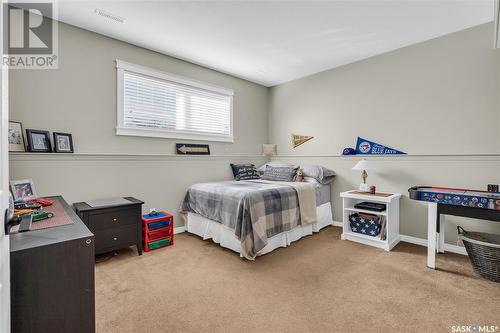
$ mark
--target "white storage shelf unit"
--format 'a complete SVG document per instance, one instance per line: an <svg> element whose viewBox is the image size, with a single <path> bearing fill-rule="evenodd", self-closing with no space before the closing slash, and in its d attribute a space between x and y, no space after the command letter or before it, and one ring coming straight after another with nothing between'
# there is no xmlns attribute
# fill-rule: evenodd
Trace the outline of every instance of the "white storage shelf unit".
<svg viewBox="0 0 500 333"><path fill-rule="evenodd" d="M355 191L349 191L340 193L343 203L343 231L340 239L348 240L376 247L389 251L400 241L399 228L399 201L402 194L391 194L387 196L364 194L360 194ZM349 216L355 212L365 213L383 216L386 221L386 240L380 240L381 235L373 236L353 232L350 227ZM379 212L354 208L354 205L361 202L368 202L381 203L386 205L386 211Z"/></svg>

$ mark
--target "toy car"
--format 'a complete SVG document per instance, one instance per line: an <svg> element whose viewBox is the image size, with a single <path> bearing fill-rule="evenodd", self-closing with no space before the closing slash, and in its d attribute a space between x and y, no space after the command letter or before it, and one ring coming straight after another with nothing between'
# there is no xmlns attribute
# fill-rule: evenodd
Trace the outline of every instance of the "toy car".
<svg viewBox="0 0 500 333"><path fill-rule="evenodd" d="M14 204L14 208L19 210L20 209L39 209L43 206L42 205L37 203L31 202L17 202Z"/></svg>
<svg viewBox="0 0 500 333"><path fill-rule="evenodd" d="M153 216L157 216L160 214L155 210L157 209L154 208L150 209L150 211L148 215L152 217Z"/></svg>
<svg viewBox="0 0 500 333"><path fill-rule="evenodd" d="M46 219L51 218L54 216L54 213L46 211L37 211L32 213L32 222L35 222Z"/></svg>
<svg viewBox="0 0 500 333"><path fill-rule="evenodd" d="M41 205L45 207L45 206L49 206L53 204L53 200L48 199L36 198L37 199L32 199L27 201L27 202L36 203Z"/></svg>
<svg viewBox="0 0 500 333"><path fill-rule="evenodd" d="M14 216L20 216L28 214L30 214L35 210L31 209L15 209L14 212Z"/></svg>

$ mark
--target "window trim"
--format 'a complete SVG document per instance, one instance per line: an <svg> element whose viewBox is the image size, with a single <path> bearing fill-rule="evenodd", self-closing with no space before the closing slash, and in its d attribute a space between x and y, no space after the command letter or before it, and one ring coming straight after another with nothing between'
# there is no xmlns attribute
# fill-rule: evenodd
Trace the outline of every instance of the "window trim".
<svg viewBox="0 0 500 333"><path fill-rule="evenodd" d="M116 135L135 136L161 138L180 139L206 141L227 142L234 143L233 128L233 102L234 90L221 87L203 82L190 79L139 65L134 64L116 59L117 79L117 120ZM164 80L186 85L229 96L230 98L230 132L229 136L221 135L215 135L204 133L188 133L180 131L161 129L154 129L125 127L124 122L124 72L126 71Z"/></svg>

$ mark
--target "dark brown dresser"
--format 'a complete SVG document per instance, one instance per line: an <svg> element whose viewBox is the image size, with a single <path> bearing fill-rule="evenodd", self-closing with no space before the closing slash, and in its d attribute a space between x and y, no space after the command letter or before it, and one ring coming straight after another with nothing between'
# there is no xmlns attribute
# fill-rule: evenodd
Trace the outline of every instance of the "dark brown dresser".
<svg viewBox="0 0 500 333"><path fill-rule="evenodd" d="M12 234L10 236L11 296L11 332L51 332L86 333L95 331L94 248L94 236L61 196L49 198L60 203L73 223L49 228Z"/></svg>
<svg viewBox="0 0 500 333"><path fill-rule="evenodd" d="M143 201L130 197L125 197L126 203L94 207L84 202L76 203L74 205L75 210L78 215L95 236L95 255L100 254L135 245L140 256L142 253L142 226L141 218Z"/></svg>

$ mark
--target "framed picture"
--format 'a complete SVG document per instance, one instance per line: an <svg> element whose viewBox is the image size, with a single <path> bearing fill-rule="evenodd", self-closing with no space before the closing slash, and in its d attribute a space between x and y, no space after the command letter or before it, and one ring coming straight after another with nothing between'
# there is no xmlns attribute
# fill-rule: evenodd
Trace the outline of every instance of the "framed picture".
<svg viewBox="0 0 500 333"><path fill-rule="evenodd" d="M25 146L22 126L21 122L9 121L8 133L8 137L9 151L14 152L25 152Z"/></svg>
<svg viewBox="0 0 500 333"><path fill-rule="evenodd" d="M26 131L28 147L28 152L52 152L51 146L49 132L44 130L27 129Z"/></svg>
<svg viewBox="0 0 500 333"><path fill-rule="evenodd" d="M18 180L10 181L10 185L14 200L27 200L32 199L36 197L36 193L34 185L32 179L24 179L22 180Z"/></svg>
<svg viewBox="0 0 500 333"><path fill-rule="evenodd" d="M53 133L54 145L54 152L59 153L73 153L73 146L72 135L68 133L61 133L55 132Z"/></svg>

